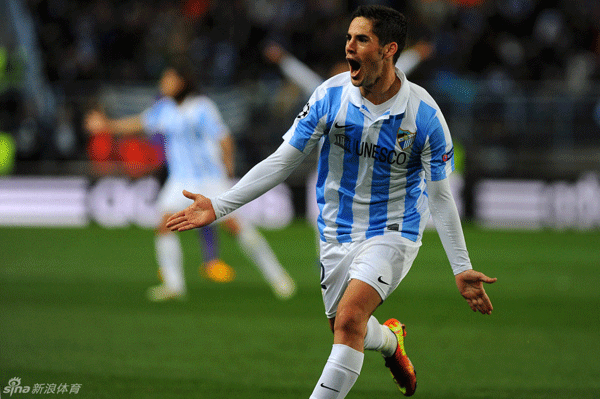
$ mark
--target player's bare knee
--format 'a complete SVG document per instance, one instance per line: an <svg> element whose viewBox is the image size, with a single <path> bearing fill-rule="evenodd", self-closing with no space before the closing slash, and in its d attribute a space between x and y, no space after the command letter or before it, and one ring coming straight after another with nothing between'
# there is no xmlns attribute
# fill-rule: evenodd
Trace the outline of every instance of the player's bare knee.
<svg viewBox="0 0 600 399"><path fill-rule="evenodd" d="M366 333L366 319L359 310L352 307L346 307L338 310L333 328L335 334L341 334L345 336L364 336Z"/></svg>
<svg viewBox="0 0 600 399"><path fill-rule="evenodd" d="M167 220L168 220L171 215L170 212L169 214L165 214L162 216L160 224L155 228L155 231L156 235L163 235L167 234L171 232L169 228L166 227Z"/></svg>
<svg viewBox="0 0 600 399"><path fill-rule="evenodd" d="M241 231L241 227L238 221L234 218L229 218L224 221L223 221L222 225L229 235L235 236L239 235Z"/></svg>

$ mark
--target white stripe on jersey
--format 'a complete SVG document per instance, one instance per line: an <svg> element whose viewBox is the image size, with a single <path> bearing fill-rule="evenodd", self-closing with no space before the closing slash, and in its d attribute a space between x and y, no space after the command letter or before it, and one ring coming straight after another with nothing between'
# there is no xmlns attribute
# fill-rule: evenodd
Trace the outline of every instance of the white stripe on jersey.
<svg viewBox="0 0 600 399"><path fill-rule="evenodd" d="M321 238L326 241L349 242L397 231L412 241L419 241L429 216L425 179L442 180L454 169L452 143L448 127L437 104L424 89L408 81L400 70L395 70L402 83L401 89L391 101L389 109L379 116L372 116L359 90L351 84L349 73L340 74L330 79L317 88L284 137L291 145L304 152L312 150L323 135L324 139L319 159L319 168L316 191L320 214L318 222Z"/></svg>

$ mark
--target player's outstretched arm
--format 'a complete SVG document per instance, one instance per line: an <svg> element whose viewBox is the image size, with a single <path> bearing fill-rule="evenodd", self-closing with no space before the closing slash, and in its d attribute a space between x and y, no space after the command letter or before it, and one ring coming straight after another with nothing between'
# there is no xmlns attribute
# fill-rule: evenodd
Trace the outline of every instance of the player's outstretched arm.
<svg viewBox="0 0 600 399"><path fill-rule="evenodd" d="M92 109L84 116L84 127L90 134L109 133L120 135L129 135L142 133L144 129L141 116L137 115L116 119L109 119L103 111L98 109Z"/></svg>
<svg viewBox="0 0 600 399"><path fill-rule="evenodd" d="M184 190L183 195L195 202L183 210L176 213L167 220L166 226L172 231L183 231L208 225L209 224L216 220L216 215L210 200L200 194L195 194Z"/></svg>
<svg viewBox="0 0 600 399"><path fill-rule="evenodd" d="M464 297L471 308L474 312L478 311L483 314L491 314L493 307L490 300L483 287L483 283L493 283L497 281L497 279L488 277L482 273L474 270L468 270L455 275L456 283L460 293Z"/></svg>

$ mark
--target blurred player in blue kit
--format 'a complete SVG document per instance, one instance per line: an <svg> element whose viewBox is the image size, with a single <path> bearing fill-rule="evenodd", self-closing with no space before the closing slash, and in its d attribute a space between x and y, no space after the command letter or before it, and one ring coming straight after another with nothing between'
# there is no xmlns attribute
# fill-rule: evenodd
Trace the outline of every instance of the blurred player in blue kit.
<svg viewBox="0 0 600 399"><path fill-rule="evenodd" d="M373 315L378 306L397 288L410 269L421 245L422 233L431 214L453 272L458 289L472 310L491 315L492 305L482 283L492 283L497 280L472 269L458 212L449 186L449 176L454 168L453 145L447 124L436 102L424 89L406 79L405 74L394 66L405 44L407 25L404 15L385 6L361 6L353 13L346 37L345 50L349 71L334 76L319 86L283 137L283 142L276 151L249 171L234 187L217 196L205 196L184 191L186 197L194 200L193 204L172 216L166 224L170 229L182 231L207 225L227 215L286 179L323 138L320 151L316 192L319 214L321 285L326 314L334 335L332 350L310 399L344 398L360 375L365 349L380 351L400 391L407 396L413 395L417 387L416 373L404 347L405 325L391 318L382 325Z"/></svg>
<svg viewBox="0 0 600 399"><path fill-rule="evenodd" d="M217 195L230 187L229 181L234 175L234 141L215 104L211 99L196 93L194 72L187 60L178 59L164 70L159 82L159 89L162 97L141 114L118 119L109 119L102 111L94 110L87 114L85 122L87 130L93 133L108 132L115 134L161 133L164 137L167 168L167 178L158 196L157 204L163 216L155 238L155 248L159 271L163 283L148 290L148 298L153 301L183 298L186 294L183 266L183 255L179 237L164 226L171 213L192 203L180 194L184 188L192 187L196 190ZM295 293L295 282L280 264L268 243L255 227L239 218L232 216L222 220L223 227L236 238L243 251L257 266L277 297L284 299L290 298ZM235 271L219 259L216 232L208 225L199 232L206 243L203 253L205 262L202 272L212 280L226 282L233 278Z"/></svg>

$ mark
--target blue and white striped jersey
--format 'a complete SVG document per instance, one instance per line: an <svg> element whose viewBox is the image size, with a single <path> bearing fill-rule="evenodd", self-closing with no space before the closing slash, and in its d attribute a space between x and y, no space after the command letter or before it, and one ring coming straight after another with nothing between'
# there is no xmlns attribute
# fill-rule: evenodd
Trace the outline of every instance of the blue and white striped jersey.
<svg viewBox="0 0 600 399"><path fill-rule="evenodd" d="M438 106L430 95L421 87L408 81L401 71L395 70L402 83L400 91L389 101L390 106L379 115L372 115L358 88L351 85L349 72L334 76L317 88L284 137L285 141L306 154L323 138L319 161L316 191L320 213L318 223L321 239L326 241L349 242L397 231L412 241L419 241L429 217L426 186L426 178L433 181L445 179L454 170L453 147L447 124Z"/></svg>
<svg viewBox="0 0 600 399"><path fill-rule="evenodd" d="M229 134L229 130L224 123L216 105L212 100L205 96L187 97L179 106L172 98L164 97L142 113L142 122L147 133L152 134L157 132L164 135L167 166L169 178L181 180L226 179L226 172L223 165L220 141Z"/></svg>

